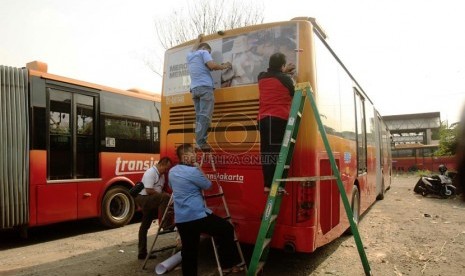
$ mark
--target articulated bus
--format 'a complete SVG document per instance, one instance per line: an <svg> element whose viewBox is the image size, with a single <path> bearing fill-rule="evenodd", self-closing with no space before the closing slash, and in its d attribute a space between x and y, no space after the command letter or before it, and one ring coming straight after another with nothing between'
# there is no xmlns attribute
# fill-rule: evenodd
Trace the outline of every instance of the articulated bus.
<svg viewBox="0 0 465 276"><path fill-rule="evenodd" d="M433 152L438 151L439 145L408 144L400 144L394 146L392 150L392 162L393 172L398 174L403 173L414 172L418 170L430 170L428 171L439 173L438 168L441 164L445 165L449 171L456 171L456 156L435 156Z"/></svg>
<svg viewBox="0 0 465 276"><path fill-rule="evenodd" d="M390 187L391 177L390 133L371 100L327 43L325 33L313 18L296 18L290 21L264 24L229 30L206 36L204 40L212 46L212 55L217 63L230 61L233 66L231 70L213 73L216 88L214 112L208 142L213 148L217 175L222 184L240 242L255 244L266 200L261 167L260 149L257 119L259 102L257 80L259 72L267 70L270 55L279 51L286 55L287 61L297 66L297 83L309 82L314 92L320 115L325 127L356 221ZM348 229L349 225L335 179L310 182L289 182L286 186L287 195L283 199L271 246L275 248L299 252L312 252L317 248L335 239ZM195 113L189 89L190 80L186 63L186 55L192 49L193 41L166 50L162 94L162 124L161 154L173 157L178 144L194 142ZM326 152L310 104L306 101L289 174L294 177L323 176L332 175L329 158ZM222 213L218 204L216 211ZM213 179L215 175L206 174Z"/></svg>
<svg viewBox="0 0 465 276"><path fill-rule="evenodd" d="M131 220L135 210L135 203L128 191L142 176L143 172L159 159L160 110L160 96L140 90L125 91L47 73L47 64L35 61L27 64L26 68L17 68L6 66L0 66L1 104L0 133L1 146L0 155L0 229L18 228L25 230L29 227L86 218L99 217L104 225L111 227L123 226Z"/></svg>

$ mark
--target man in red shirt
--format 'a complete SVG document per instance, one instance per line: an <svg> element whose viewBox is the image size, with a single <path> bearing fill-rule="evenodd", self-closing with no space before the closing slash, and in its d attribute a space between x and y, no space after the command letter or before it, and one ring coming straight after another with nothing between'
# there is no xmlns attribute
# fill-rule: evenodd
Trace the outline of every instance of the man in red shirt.
<svg viewBox="0 0 465 276"><path fill-rule="evenodd" d="M261 72L258 76L259 98L259 109L258 120L260 135L260 144L262 168L264 179L264 191L268 193L272 184L273 177L281 146L290 110L293 94L294 96L294 81L291 77L295 69L295 64L290 64L286 65L286 56L278 52L270 56L268 72Z"/></svg>

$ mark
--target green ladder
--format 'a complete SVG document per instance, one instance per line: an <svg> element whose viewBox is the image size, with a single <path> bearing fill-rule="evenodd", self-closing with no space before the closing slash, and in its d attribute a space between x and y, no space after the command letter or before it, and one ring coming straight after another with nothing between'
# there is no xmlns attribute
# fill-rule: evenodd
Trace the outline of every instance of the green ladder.
<svg viewBox="0 0 465 276"><path fill-rule="evenodd" d="M309 82L297 85L294 95L284 137L274 175L270 193L266 202L265 209L249 267L247 273L250 276L254 275L263 270L268 255L273 234L280 208L282 197L286 193L285 188L285 183L292 181L312 181L332 179L336 179L338 187L350 225L350 229L353 234L362 263L366 275L372 275L371 271L356 224L353 219L353 214L334 157L327 138L326 132L323 125L315 102ZM292 158L304 106L305 98L309 99L328 156L334 176L310 177L303 177L287 178L287 176Z"/></svg>

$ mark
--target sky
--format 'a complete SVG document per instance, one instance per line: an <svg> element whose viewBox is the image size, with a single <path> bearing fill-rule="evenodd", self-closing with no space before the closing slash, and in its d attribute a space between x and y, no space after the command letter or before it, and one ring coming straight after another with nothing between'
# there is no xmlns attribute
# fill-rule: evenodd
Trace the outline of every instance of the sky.
<svg viewBox="0 0 465 276"><path fill-rule="evenodd" d="M432 112L441 112L441 120L450 124L458 121L465 101L465 25L464 6L459 0L268 0L264 2L264 22L289 20L299 16L314 16L329 36L327 41L374 103L381 115L390 115ZM165 17L175 10L185 9L188 0L160 1L156 0L0 0L0 65L24 67L27 62L38 60L46 62L50 73L122 89L139 88L157 93L161 93L161 78L146 65L147 60L161 65L164 51L159 45L155 28L155 18Z"/></svg>

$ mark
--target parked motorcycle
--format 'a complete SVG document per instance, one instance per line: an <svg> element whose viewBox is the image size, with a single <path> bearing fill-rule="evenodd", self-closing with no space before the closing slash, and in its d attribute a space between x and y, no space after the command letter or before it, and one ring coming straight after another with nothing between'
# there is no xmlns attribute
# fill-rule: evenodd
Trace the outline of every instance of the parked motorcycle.
<svg viewBox="0 0 465 276"><path fill-rule="evenodd" d="M440 165L439 168L440 175L425 176L421 177L416 184L414 188L414 192L420 194L424 196L431 194L439 196L443 198L448 198L456 194L456 187L452 183L452 179L448 176L447 169L446 165Z"/></svg>

